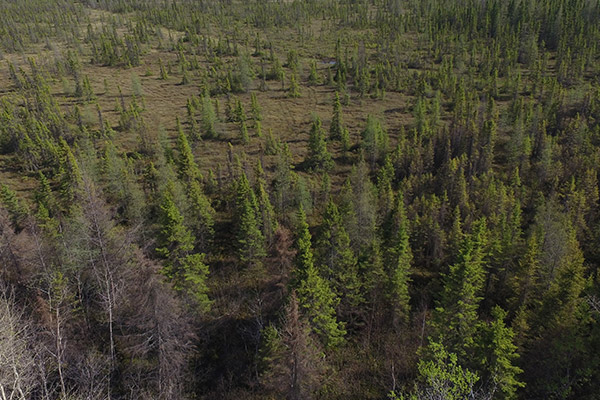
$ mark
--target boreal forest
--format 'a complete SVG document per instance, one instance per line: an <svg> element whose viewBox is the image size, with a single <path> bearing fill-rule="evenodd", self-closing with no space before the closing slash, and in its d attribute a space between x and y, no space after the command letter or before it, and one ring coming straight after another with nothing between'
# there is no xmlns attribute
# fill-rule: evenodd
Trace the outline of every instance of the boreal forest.
<svg viewBox="0 0 600 400"><path fill-rule="evenodd" d="M324 399L421 400L600 399L600 0L0 0L0 400L253 399L315 400Z"/></svg>

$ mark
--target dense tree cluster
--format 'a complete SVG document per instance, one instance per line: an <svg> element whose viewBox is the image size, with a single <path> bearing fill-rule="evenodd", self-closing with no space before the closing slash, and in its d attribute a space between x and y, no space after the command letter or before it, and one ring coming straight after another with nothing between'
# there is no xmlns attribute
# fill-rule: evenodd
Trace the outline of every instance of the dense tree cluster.
<svg viewBox="0 0 600 400"><path fill-rule="evenodd" d="M600 2L583 0L342 0L277 2L118 0L82 1L0 0L0 59L4 58L0 107L0 399L214 398L299 399L594 399L600 391L600 213L598 176L600 161ZM156 92L174 86L183 98L181 107L170 107ZM207 161L216 148L224 149L221 164ZM280 121L299 120L293 133ZM169 111L149 109L153 100ZM147 79L161 89L146 90Z"/></svg>

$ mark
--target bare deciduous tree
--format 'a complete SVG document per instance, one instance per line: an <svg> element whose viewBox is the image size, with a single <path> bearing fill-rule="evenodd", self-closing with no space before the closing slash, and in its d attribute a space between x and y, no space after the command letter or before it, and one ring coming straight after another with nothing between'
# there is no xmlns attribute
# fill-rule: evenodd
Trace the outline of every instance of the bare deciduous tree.
<svg viewBox="0 0 600 400"><path fill-rule="evenodd" d="M127 333L122 339L131 364L128 382L132 396L147 396L151 394L159 399L169 400L181 398L183 389L184 373L188 358L192 351L193 335L188 319L174 293L159 273L160 266L145 258L140 251L135 254L135 284L128 287L129 291L127 296L129 300L123 318Z"/></svg>
<svg viewBox="0 0 600 400"><path fill-rule="evenodd" d="M29 399L36 385L37 374L34 356L31 346L30 329L22 314L15 306L13 296L0 280L0 399L5 400L13 399L24 400Z"/></svg>

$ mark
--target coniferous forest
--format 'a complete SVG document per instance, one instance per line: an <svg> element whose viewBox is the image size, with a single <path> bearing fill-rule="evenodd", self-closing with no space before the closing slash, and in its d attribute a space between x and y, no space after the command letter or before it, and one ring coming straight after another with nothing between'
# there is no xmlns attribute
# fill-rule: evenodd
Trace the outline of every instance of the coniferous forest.
<svg viewBox="0 0 600 400"><path fill-rule="evenodd" d="M0 400L203 399L376 399L386 400L600 399L600 0L0 0Z"/></svg>

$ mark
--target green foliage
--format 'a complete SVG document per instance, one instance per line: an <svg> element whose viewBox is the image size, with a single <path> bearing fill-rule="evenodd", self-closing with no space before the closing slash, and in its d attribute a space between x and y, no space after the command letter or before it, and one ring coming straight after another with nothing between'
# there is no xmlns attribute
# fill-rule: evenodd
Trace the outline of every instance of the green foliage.
<svg viewBox="0 0 600 400"><path fill-rule="evenodd" d="M187 195L190 207L189 212L191 219L191 226L197 241L197 246L199 249L206 250L212 241L214 235L215 213L210 201L205 194L200 184L196 181L192 181L187 188Z"/></svg>
<svg viewBox="0 0 600 400"><path fill-rule="evenodd" d="M331 348L337 347L344 342L344 336L346 335L345 324L336 320L335 313L335 309L340 299L333 293L326 280L321 277L313 264L305 271L306 277L298 287L298 293L299 303L308 318L313 331L320 337L326 347Z"/></svg>
<svg viewBox="0 0 600 400"><path fill-rule="evenodd" d="M309 85L317 85L321 82L319 82L319 78L317 73L316 62L315 60L312 60L311 64L310 69L308 80Z"/></svg>
<svg viewBox="0 0 600 400"><path fill-rule="evenodd" d="M314 257L311 245L311 237L308 224L306 220L306 215L302 206L297 212L297 222L295 243L296 253L294 263L295 261L295 267L293 279L293 285L297 286L307 278L307 270L314 267Z"/></svg>
<svg viewBox="0 0 600 400"><path fill-rule="evenodd" d="M309 320L311 328L321 339L326 347L335 347L343 343L346 332L344 324L337 321L335 314L335 307L339 304L339 299L331 289L327 282L320 274L315 266L311 244L311 237L303 208L301 207L298 212L297 221L298 219L297 233L295 246L297 250L295 261L294 285L297 289L299 305Z"/></svg>
<svg viewBox="0 0 600 400"><path fill-rule="evenodd" d="M208 296L208 288L206 282L209 272L209 268L204 262L204 254L189 254L179 261L177 268L167 268L166 273L167 277L174 281L174 288L185 292L191 299L195 308L205 312L208 311L212 303Z"/></svg>
<svg viewBox="0 0 600 400"><path fill-rule="evenodd" d="M390 384L398 397L416 399L592 399L599 392L600 348L599 309L600 217L597 173L600 163L599 4L583 0L505 1L269 1L257 2L0 0L0 59L8 60L0 108L0 297L10 300L0 319L19 313L0 345L15 338L36 357L5 359L11 378L6 396L56 398L383 398ZM326 134L316 118L308 142L301 137L307 111L323 115L331 99L331 123ZM247 144L239 154L221 138ZM362 135L358 144L351 143L349 129ZM25 393L10 392L19 381Z"/></svg>
<svg viewBox="0 0 600 400"><path fill-rule="evenodd" d="M350 246L350 239L345 230L342 219L337 207L330 197L326 207L315 245L317 252L317 260L322 277L330 282L333 290L341 300L338 307L339 313L347 318L360 310L363 300L357 260Z"/></svg>
<svg viewBox="0 0 600 400"><path fill-rule="evenodd" d="M249 143L249 138L248 129L245 121L241 121L240 124L240 139L241 143L245 145Z"/></svg>
<svg viewBox="0 0 600 400"><path fill-rule="evenodd" d="M397 396L393 391L389 398L396 399L413 399L417 400L426 399L431 399L458 400L476 398L474 392L474 386L480 380L477 374L459 365L457 355L447 351L441 343L435 342L430 342L429 346L432 356L430 360L420 360L418 366L419 376L422 383L416 393Z"/></svg>
<svg viewBox="0 0 600 400"><path fill-rule="evenodd" d="M250 265L260 265L263 257L266 255L265 242L265 238L260 228L260 219L259 208L254 191L250 187L249 183L245 174L243 173L236 183L236 205L235 218L237 226L237 247L239 260Z"/></svg>
<svg viewBox="0 0 600 400"><path fill-rule="evenodd" d="M437 337L443 337L443 344L460 358L462 362L472 360L478 343L478 336L481 325L478 314L479 305L485 280L484 262L487 240L486 220L479 220L475 225L472 233L463 240L457 260L454 264L450 266L449 271L444 277L443 290L439 303L436 309L433 322Z"/></svg>
<svg viewBox="0 0 600 400"><path fill-rule="evenodd" d="M157 240L156 252L163 258L173 260L183 256L193 250L194 246L194 238L190 231L183 224L184 219L173 200L172 185L170 185L162 195L162 199L158 219L159 230Z"/></svg>
<svg viewBox="0 0 600 400"><path fill-rule="evenodd" d="M164 66L162 61L159 57L159 76L161 80L166 80L168 79L168 75L167 71Z"/></svg>
<svg viewBox="0 0 600 400"><path fill-rule="evenodd" d="M328 150L323 131L320 118L315 115L311 128L308 147L309 150L306 161L307 166L317 171L326 170L333 168L333 161L331 155Z"/></svg>
<svg viewBox="0 0 600 400"><path fill-rule="evenodd" d="M59 163L59 192L64 203L68 206L73 205L76 198L83 183L83 179L79 167L78 163L69 145L64 140L60 140L60 151L61 151Z"/></svg>
<svg viewBox="0 0 600 400"><path fill-rule="evenodd" d="M28 213L26 206L20 201L15 192L10 189L7 185L1 184L0 187L0 205L4 207L8 212L11 218L13 225L17 226L21 226L24 220Z"/></svg>
<svg viewBox="0 0 600 400"><path fill-rule="evenodd" d="M202 125L205 137L210 138L216 138L219 136L216 127L217 118L215 112L213 104L209 96L206 95L202 97Z"/></svg>
<svg viewBox="0 0 600 400"><path fill-rule="evenodd" d="M288 91L288 97L295 98L299 98L301 95L300 91L300 87L297 81L296 74L294 73L293 72L290 78L290 85Z"/></svg>
<svg viewBox="0 0 600 400"><path fill-rule="evenodd" d="M329 134L329 138L332 140L338 140L342 139L344 128L342 120L342 112L339 95L336 91L336 94L333 105L333 114L330 127Z"/></svg>
<svg viewBox="0 0 600 400"><path fill-rule="evenodd" d="M268 193L265 188L266 187L266 183L264 179L264 173L260 160L257 164L256 173L257 179L255 191L257 200L257 214L261 222L261 230L265 239L268 244L272 243L274 235L278 225L277 218Z"/></svg>
<svg viewBox="0 0 600 400"><path fill-rule="evenodd" d="M377 161L382 160L387 151L389 140L387 134L383 129L379 120L372 115L368 115L365 129L361 133L362 142L361 145L364 150L365 155L370 162L373 168Z"/></svg>
<svg viewBox="0 0 600 400"><path fill-rule="evenodd" d="M413 257L409 241L408 226L408 222L404 208L404 200L401 192L396 199L396 213L395 217L398 221L398 232L394 237L395 245L392 249L393 256L390 262L395 262L388 266L389 272L389 282L390 284L389 295L395 320L404 323L409 322L410 312L410 304L409 285L411 281L410 274Z"/></svg>
<svg viewBox="0 0 600 400"><path fill-rule="evenodd" d="M257 122L261 120L262 118L261 113L261 109L258 103L257 97L255 93L251 93L251 110L252 118Z"/></svg>
<svg viewBox="0 0 600 400"><path fill-rule="evenodd" d="M183 131L177 118L178 135L177 140L177 147L178 153L177 164L179 171L179 175L180 179L188 184L202 177L195 161L193 153L188 141L187 136Z"/></svg>
<svg viewBox="0 0 600 400"><path fill-rule="evenodd" d="M519 356L516 352L517 348L513 342L513 330L505 325L507 313L497 305L492 311L491 315L493 319L487 328L485 334L486 347L484 351L486 355L485 367L491 379L489 391L493 394L498 393L494 398L507 399L512 399L516 398L516 389L526 386L516 378L524 371L514 364Z"/></svg>

